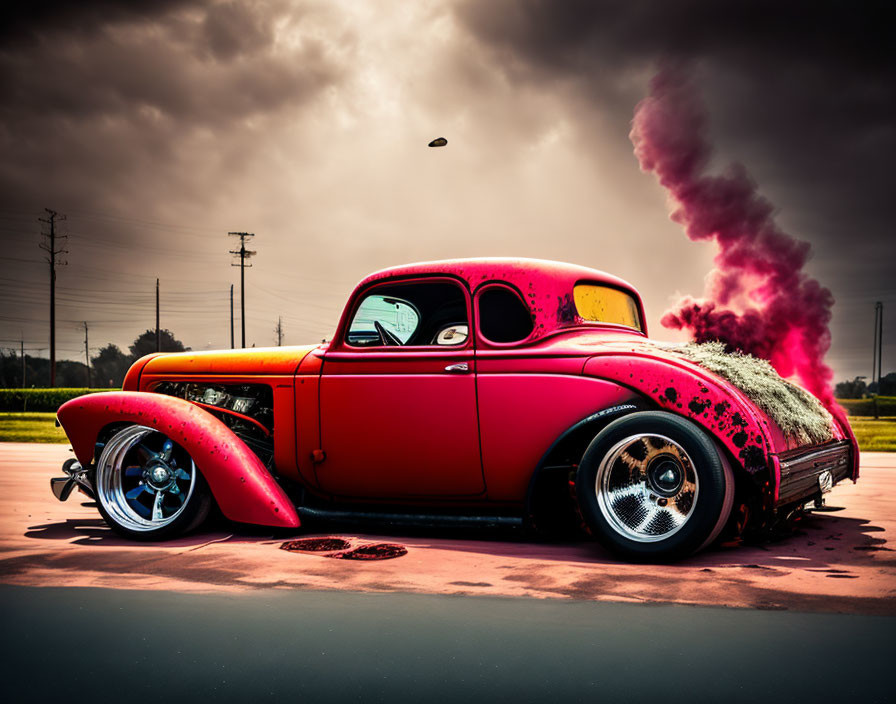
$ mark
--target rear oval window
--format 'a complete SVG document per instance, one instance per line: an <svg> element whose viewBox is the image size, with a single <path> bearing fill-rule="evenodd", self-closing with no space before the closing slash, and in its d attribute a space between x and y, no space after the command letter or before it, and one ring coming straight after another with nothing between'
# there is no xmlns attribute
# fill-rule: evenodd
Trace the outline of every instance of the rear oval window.
<svg viewBox="0 0 896 704"><path fill-rule="evenodd" d="M580 317L587 321L602 322L621 325L643 331L638 304L633 296L622 290L607 286L592 284L577 284L574 288L574 299L576 308Z"/></svg>
<svg viewBox="0 0 896 704"><path fill-rule="evenodd" d="M485 289L478 295L479 328L482 335L486 340L496 343L508 343L522 341L532 333L534 325L529 309L517 294L506 286L495 285Z"/></svg>

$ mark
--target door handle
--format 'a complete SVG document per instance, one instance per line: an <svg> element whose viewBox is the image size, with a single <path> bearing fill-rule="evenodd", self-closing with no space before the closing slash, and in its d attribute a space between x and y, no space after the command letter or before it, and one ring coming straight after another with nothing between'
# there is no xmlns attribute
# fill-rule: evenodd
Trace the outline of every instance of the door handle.
<svg viewBox="0 0 896 704"><path fill-rule="evenodd" d="M461 362L448 365L445 367L445 371L449 373L469 373L470 367L468 362Z"/></svg>

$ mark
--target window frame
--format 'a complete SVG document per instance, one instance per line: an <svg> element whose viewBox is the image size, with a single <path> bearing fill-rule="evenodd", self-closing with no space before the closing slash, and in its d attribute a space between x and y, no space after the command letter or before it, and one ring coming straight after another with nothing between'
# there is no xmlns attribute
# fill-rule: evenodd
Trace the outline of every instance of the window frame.
<svg viewBox="0 0 896 704"><path fill-rule="evenodd" d="M459 289L463 297L467 321L468 329L474 329L474 323L470 292L463 280L452 276L438 275L434 276L417 276L402 278L387 279L372 282L356 293L339 332L339 349L352 353L392 354L398 352L434 352L449 354L475 348L474 335L469 334L463 344L450 346L434 344L422 345L404 345L400 346L390 345L356 346L348 343L348 332L362 302L370 295L375 295L378 289L417 284L438 283L448 283ZM416 310L417 306L412 301L408 301ZM396 298L401 297L395 293Z"/></svg>

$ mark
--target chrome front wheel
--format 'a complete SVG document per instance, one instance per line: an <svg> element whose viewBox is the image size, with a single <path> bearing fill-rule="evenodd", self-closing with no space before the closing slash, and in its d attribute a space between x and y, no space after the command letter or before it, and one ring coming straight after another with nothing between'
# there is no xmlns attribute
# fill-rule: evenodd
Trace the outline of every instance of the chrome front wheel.
<svg viewBox="0 0 896 704"><path fill-rule="evenodd" d="M207 516L211 503L210 494L203 478L187 451L164 434L147 426L133 425L119 430L106 443L97 463L95 487L100 511L112 528L128 537L147 540L163 539L188 531L197 525Z"/></svg>

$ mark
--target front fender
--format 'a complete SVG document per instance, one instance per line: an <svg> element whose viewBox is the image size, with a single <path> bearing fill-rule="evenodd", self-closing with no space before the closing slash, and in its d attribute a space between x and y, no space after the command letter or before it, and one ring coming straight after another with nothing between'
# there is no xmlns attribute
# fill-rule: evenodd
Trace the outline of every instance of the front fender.
<svg viewBox="0 0 896 704"><path fill-rule="evenodd" d="M664 409L686 417L701 426L727 448L733 457L738 459L747 472L754 476L769 468L770 455L773 451L772 432L768 422L738 390L698 367L636 353L626 354L613 353L591 357L584 366L584 374L610 380L635 390L651 399Z"/></svg>
<svg viewBox="0 0 896 704"><path fill-rule="evenodd" d="M76 457L85 468L93 463L96 442L102 429L113 423L133 423L155 428L169 436L189 453L204 476L223 514L233 521L262 525L294 528L301 525L295 507L256 455L223 423L208 412L189 402L178 398L146 392L109 392L82 396L67 402L58 409L57 416L71 442Z"/></svg>

